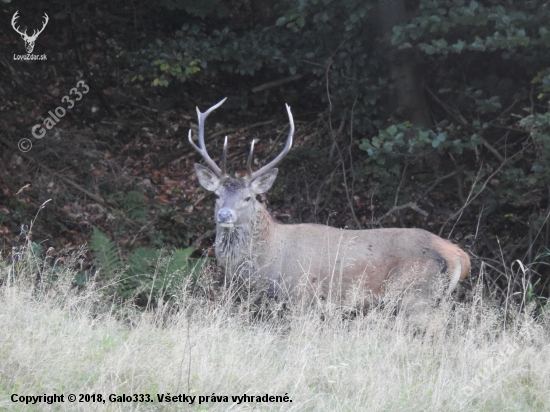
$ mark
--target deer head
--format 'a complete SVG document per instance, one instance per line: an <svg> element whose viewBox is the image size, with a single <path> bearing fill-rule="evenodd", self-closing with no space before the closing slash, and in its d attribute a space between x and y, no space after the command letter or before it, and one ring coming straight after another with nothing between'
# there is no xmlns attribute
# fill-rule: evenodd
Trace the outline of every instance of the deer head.
<svg viewBox="0 0 550 412"><path fill-rule="evenodd" d="M215 217L217 225L223 228L231 228L249 225L252 218L254 217L257 205L256 195L263 193L270 189L276 178L278 170L275 166L281 161L291 148L293 139L294 123L290 107L286 105L290 125L290 129L284 149L276 158L255 172L252 172L252 164L254 145L254 141L252 142L247 162L247 176L240 178L231 178L226 171L227 149L227 136L225 140L222 153L221 168L217 166L207 152L204 141L204 127L207 116L213 111L224 103L225 98L202 114L197 107L198 122L198 146L193 142L191 129L189 133L189 140L192 145L202 156L209 168L195 163L195 169L201 186L207 190L215 193L216 200Z"/></svg>
<svg viewBox="0 0 550 412"><path fill-rule="evenodd" d="M32 36L28 36L25 29L24 33L20 31L19 27L16 27L16 21L18 18L18 10L13 15L11 23L14 30L19 34L20 34L25 43L25 47L28 54L32 53L35 45L35 42L38 36L45 28L49 20L48 14L44 13L45 20L41 29L39 30L34 30Z"/></svg>

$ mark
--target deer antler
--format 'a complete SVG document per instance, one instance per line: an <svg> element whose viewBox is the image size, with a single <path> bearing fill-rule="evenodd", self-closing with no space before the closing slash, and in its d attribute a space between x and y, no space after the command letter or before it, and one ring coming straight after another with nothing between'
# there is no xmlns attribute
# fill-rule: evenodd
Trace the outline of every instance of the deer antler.
<svg viewBox="0 0 550 412"><path fill-rule="evenodd" d="M16 32L22 36L23 36L27 37L26 33L26 29L25 32L21 32L18 27L15 26L16 22L16 21L19 17L18 15L18 11L16 11L13 16L12 19L11 23L13 28Z"/></svg>
<svg viewBox="0 0 550 412"><path fill-rule="evenodd" d="M11 23L14 30L19 34L27 41L35 41L38 36L45 28L49 20L47 13L44 13L44 16L45 20L41 29L39 30L34 30L32 36L28 36L26 33L27 29L23 32L20 31L19 27L16 27L16 21L19 17L18 12L17 10L13 15Z"/></svg>
<svg viewBox="0 0 550 412"><path fill-rule="evenodd" d="M32 34L31 39L36 40L36 39L40 33L44 30L46 26L49 21L49 18L47 14L45 12L44 14L45 20L41 29L39 30L34 30L33 32L33 36Z"/></svg>
<svg viewBox="0 0 550 412"><path fill-rule="evenodd" d="M274 159L269 163L253 173L251 169L253 154L254 144L254 140L252 143L247 162L248 176L249 180L255 179L268 171L276 166L286 155L289 151L292 145L293 141L294 125L293 118L289 104L285 104L287 111L289 119L289 132L285 146L280 154Z"/></svg>
<svg viewBox="0 0 550 412"><path fill-rule="evenodd" d="M222 155L222 168L218 167L209 155L206 149L204 141L204 131L205 121L208 115L224 103L227 98L225 98L213 106L203 113L201 113L198 107L196 108L198 117L198 147L193 141L191 128L189 131L188 139L192 146L200 153L207 164L214 173L219 177L226 176L226 168L227 138L226 138Z"/></svg>

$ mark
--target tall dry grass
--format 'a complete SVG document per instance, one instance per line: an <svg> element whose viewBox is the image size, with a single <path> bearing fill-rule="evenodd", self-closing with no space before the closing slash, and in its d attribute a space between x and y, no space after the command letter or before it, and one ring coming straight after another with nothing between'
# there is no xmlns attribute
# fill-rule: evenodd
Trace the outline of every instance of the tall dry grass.
<svg viewBox="0 0 550 412"><path fill-rule="evenodd" d="M56 268L53 281L53 265L42 262L27 248L10 260L5 260L0 267L0 409L12 411L87 410L331 411L547 411L550 407L550 333L547 319L534 320L528 309L521 311L508 307L505 311L486 302L480 289L469 304L457 304L444 300L430 312L423 328L411 327L406 316L394 317L391 310L380 309L346 320L339 310L325 307L322 321L319 311L290 310L280 319L253 321L246 310L236 310L230 299L204 301L182 292L173 314L166 306L142 313L129 306L122 308L109 302L98 288L77 289L73 287L71 264ZM65 403L28 405L10 400L15 393L19 396L64 394ZM245 395L288 395L291 402L240 402L231 397ZM109 394L121 395L148 394L154 402L109 402ZM160 394L196 396L194 404L157 401ZM79 394L101 394L104 402L78 402ZM227 402L200 402L199 396L227 396ZM77 394L77 402L68 402L68 394Z"/></svg>

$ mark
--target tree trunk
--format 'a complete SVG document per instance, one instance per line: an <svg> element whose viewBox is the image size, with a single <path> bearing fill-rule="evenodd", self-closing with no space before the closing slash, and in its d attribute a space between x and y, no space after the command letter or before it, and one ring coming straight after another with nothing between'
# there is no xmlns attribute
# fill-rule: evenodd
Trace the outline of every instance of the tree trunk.
<svg viewBox="0 0 550 412"><path fill-rule="evenodd" d="M411 49L405 50L398 50L392 46L388 40L383 39L382 46L386 52L386 58L390 67L390 72L395 90L390 99L391 112L400 119L409 121L415 125L427 128L431 127L431 119L424 93L424 83L422 74L419 68L419 60L415 50ZM378 35L382 38L389 33L394 26L404 22L406 18L405 0L379 0L378 7Z"/></svg>

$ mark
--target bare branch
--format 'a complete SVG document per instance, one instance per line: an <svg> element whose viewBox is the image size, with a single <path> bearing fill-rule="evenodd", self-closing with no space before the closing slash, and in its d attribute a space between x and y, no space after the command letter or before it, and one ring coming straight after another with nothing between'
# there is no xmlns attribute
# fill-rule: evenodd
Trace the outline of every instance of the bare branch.
<svg viewBox="0 0 550 412"><path fill-rule="evenodd" d="M251 91L255 93L268 89L280 86L300 79L305 75L302 74L297 74L281 79L265 83L259 86L254 87Z"/></svg>
<svg viewBox="0 0 550 412"><path fill-rule="evenodd" d="M408 202L408 203L398 206L394 206L380 218L376 220L375 224L378 225L384 219L388 216L389 216L401 210L406 209L410 209L424 216L428 216L429 214L418 206L415 202Z"/></svg>
<svg viewBox="0 0 550 412"><path fill-rule="evenodd" d="M267 125L275 122L278 120L269 120L267 121L259 122L251 124L247 126L235 128L230 128L224 129L220 131L212 133L209 138L214 138L221 135L225 135L237 132L243 130L247 130L253 128Z"/></svg>
<svg viewBox="0 0 550 412"><path fill-rule="evenodd" d="M487 185L496 174L500 172L504 165L517 156L523 153L530 145L526 145L523 149L507 159L502 163L496 171L495 171L486 179L481 188L474 196L473 193L475 186L478 180L477 177L472 186L470 192L466 201L464 205L455 213L448 218L444 223L441 228L439 232L439 236L441 236L443 230L446 225L453 219L458 216L457 222L453 226L449 235L449 237L465 209L467 207L482 193ZM481 171L481 167L478 173L478 177Z"/></svg>

